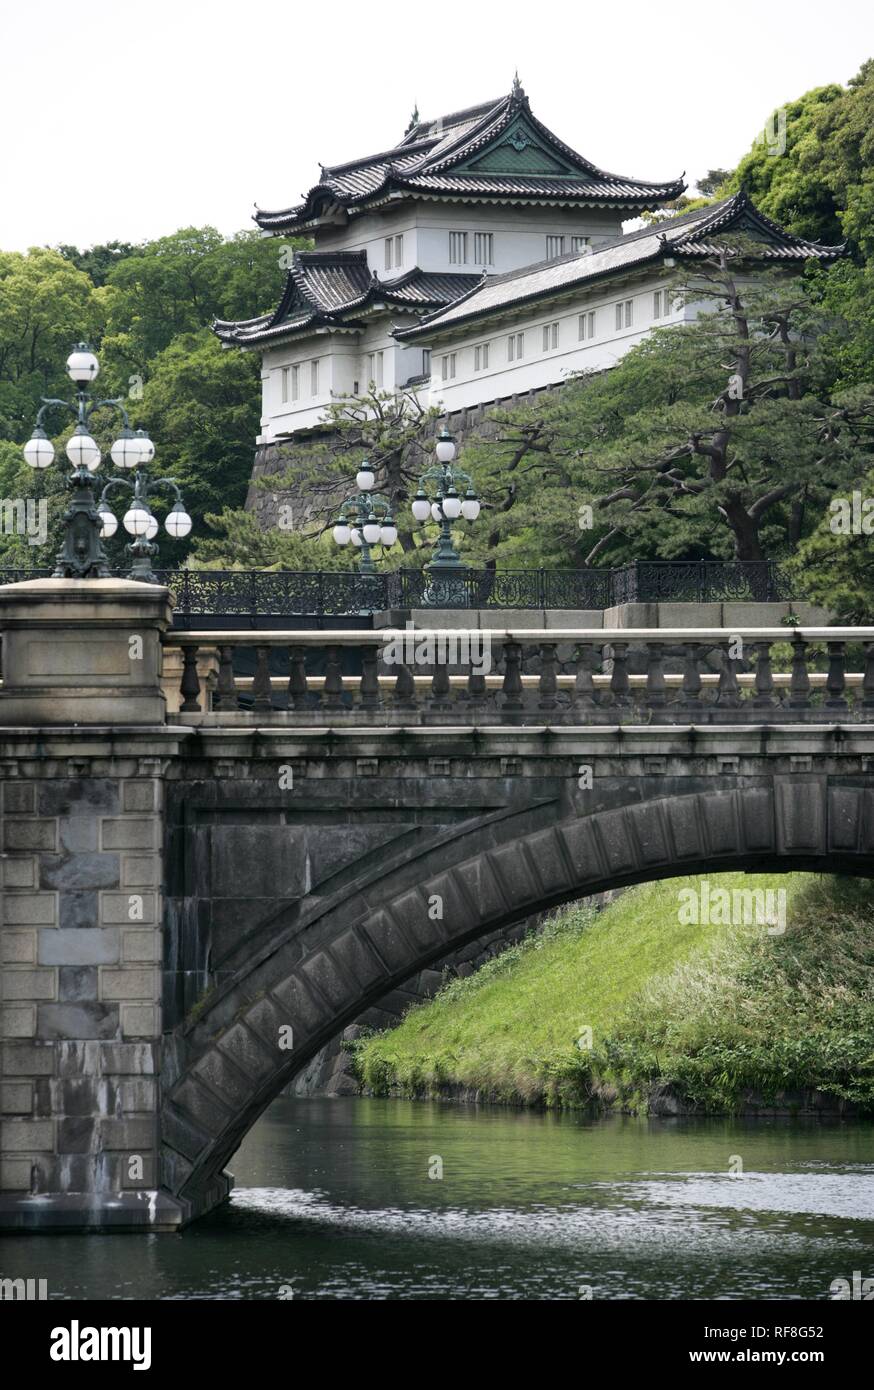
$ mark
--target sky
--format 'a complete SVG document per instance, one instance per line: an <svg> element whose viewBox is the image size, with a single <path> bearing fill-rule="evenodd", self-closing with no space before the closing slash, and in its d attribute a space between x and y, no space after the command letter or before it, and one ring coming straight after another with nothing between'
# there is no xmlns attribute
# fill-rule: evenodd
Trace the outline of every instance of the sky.
<svg viewBox="0 0 874 1390"><path fill-rule="evenodd" d="M846 82L874 52L874 4L869 0L731 0L726 4L624 0L622 4L553 0L542 8L527 2L368 3L200 0L94 1L82 7L59 0L2 0L0 7L0 130L0 250L64 243L83 247L111 240L139 242L188 226L210 224L227 234L250 227L255 204L268 210L294 205L319 176L319 163L335 164L390 147L401 138L415 104L426 119L506 94L517 69L536 116L579 153L609 171L655 181L686 174L690 183L712 167L733 167L776 108L815 86Z"/></svg>

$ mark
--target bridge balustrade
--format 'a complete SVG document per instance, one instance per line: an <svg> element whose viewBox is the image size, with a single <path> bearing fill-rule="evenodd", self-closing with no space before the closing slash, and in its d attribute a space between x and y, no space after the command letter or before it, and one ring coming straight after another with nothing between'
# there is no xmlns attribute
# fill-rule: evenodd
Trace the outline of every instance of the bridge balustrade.
<svg viewBox="0 0 874 1390"><path fill-rule="evenodd" d="M234 632L167 632L164 645L182 650L180 719L184 722L222 724L264 722L322 726L342 723L403 725L432 723L471 724L572 725L632 723L840 723L848 720L871 721L874 711L874 627L778 628L734 629L619 629L607 636L603 629L447 629L297 632L244 631Z"/></svg>

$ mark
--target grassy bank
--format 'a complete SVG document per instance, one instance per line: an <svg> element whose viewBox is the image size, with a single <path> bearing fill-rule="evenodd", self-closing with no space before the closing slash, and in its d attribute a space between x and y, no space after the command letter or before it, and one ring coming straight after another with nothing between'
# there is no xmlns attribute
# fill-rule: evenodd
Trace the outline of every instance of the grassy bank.
<svg viewBox="0 0 874 1390"><path fill-rule="evenodd" d="M580 905L558 914L542 933L507 951L468 979L453 981L430 1002L412 1010L395 1030L360 1041L354 1054L360 1081L377 1094L434 1095L476 1091L484 1098L518 1104L581 1105L593 1103L642 1110L670 1106L724 1112L760 1105L798 1106L800 1093L823 1092L874 1112L874 884L808 875L770 876L710 875L711 888L786 890L786 932L771 935L764 926L685 925L678 910L680 890L699 887L698 879L677 879L630 890L601 912Z"/></svg>

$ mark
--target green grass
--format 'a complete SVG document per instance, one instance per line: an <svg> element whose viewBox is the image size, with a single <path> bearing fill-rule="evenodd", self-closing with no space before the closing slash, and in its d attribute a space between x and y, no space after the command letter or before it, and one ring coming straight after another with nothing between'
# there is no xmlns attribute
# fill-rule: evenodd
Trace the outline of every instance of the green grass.
<svg viewBox="0 0 874 1390"><path fill-rule="evenodd" d="M412 1009L397 1028L355 1044L356 1069L362 1082L376 1093L438 1094L450 1087L469 1088L498 1101L550 1105L615 1104L643 1110L665 1090L690 1107L712 1111L736 1110L754 1093L767 1104L788 1091L819 1089L874 1110L874 884L805 875L757 875L709 875L712 887L783 889L787 892L787 931L772 936L761 926L682 925L678 915L679 889L698 886L699 879L677 879L629 890L600 913L580 904L555 916L544 932L505 952L468 979L453 981L429 1003ZM577 1044L584 1027L592 1028L592 1049Z"/></svg>

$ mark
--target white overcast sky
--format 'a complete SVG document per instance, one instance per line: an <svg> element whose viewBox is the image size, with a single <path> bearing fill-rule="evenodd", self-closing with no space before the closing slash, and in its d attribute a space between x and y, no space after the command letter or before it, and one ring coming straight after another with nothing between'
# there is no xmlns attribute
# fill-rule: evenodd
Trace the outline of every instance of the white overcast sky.
<svg viewBox="0 0 874 1390"><path fill-rule="evenodd" d="M772 110L814 86L847 81L874 51L874 4L869 0L701 0L526 3L456 0L375 3L196 0L93 0L81 7L61 0L2 0L0 7L0 250L66 242L84 247L111 239L141 241L189 225L213 224L226 234L249 226L254 204L268 209L292 205L319 176L318 162L335 163L390 147L403 133L415 102L426 119L507 93L516 67L537 116L580 153L608 170L647 179L666 179L686 171L690 182L711 167L734 166Z"/></svg>

